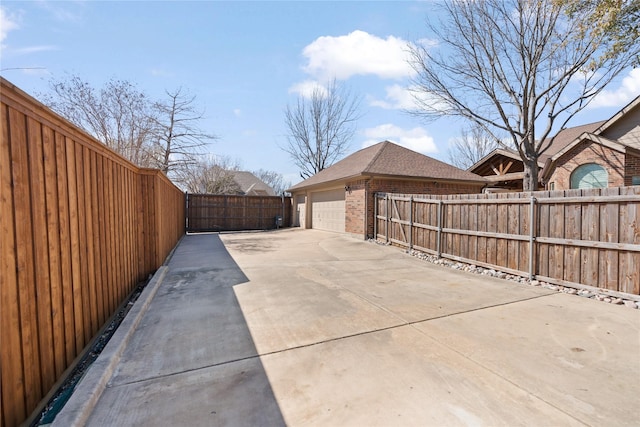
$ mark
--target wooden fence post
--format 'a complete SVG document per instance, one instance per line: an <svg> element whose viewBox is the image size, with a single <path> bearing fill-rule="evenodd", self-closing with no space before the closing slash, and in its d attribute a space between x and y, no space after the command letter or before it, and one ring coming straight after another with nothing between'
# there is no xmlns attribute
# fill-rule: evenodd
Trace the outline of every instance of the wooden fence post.
<svg viewBox="0 0 640 427"><path fill-rule="evenodd" d="M412 230L413 226L413 195L411 195L409 201L409 235L408 237L409 251L411 251L413 246L412 238L413 232Z"/></svg>
<svg viewBox="0 0 640 427"><path fill-rule="evenodd" d="M188 231L189 229L189 195L188 191L185 191L185 230Z"/></svg>
<svg viewBox="0 0 640 427"><path fill-rule="evenodd" d="M385 231L386 243L389 243L389 200L388 193L385 193Z"/></svg>
<svg viewBox="0 0 640 427"><path fill-rule="evenodd" d="M530 222L529 226L530 230L529 237L529 280L533 280L534 276L534 267L535 262L534 258L535 254L534 246L535 242L535 220L536 216L535 213L536 199L533 195L530 200L530 207L529 218Z"/></svg>
<svg viewBox="0 0 640 427"><path fill-rule="evenodd" d="M378 192L374 193L374 240L377 241L377 237L378 233L377 233L378 207Z"/></svg>
<svg viewBox="0 0 640 427"><path fill-rule="evenodd" d="M441 256L441 252L442 230L442 208L443 204L442 200L438 200L437 219L437 257L440 258Z"/></svg>

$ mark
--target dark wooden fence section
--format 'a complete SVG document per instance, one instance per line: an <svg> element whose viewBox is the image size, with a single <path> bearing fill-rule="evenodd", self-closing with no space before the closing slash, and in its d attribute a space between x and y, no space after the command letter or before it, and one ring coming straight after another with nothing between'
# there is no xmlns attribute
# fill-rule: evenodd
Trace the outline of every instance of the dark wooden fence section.
<svg viewBox="0 0 640 427"><path fill-rule="evenodd" d="M1 426L18 426L36 409L43 398L138 283L159 267L184 232L184 194L158 171L140 170L58 116L2 78L0 96L0 300Z"/></svg>
<svg viewBox="0 0 640 427"><path fill-rule="evenodd" d="M470 263L565 286L578 288L597 287L603 292L618 296L625 294L640 295L640 186L592 190L574 190L547 192L438 196L418 195L376 194L375 231L377 239L451 259Z"/></svg>
<svg viewBox="0 0 640 427"><path fill-rule="evenodd" d="M224 195L187 194L187 231L197 232L210 231L260 230L277 228L276 219L277 215L283 219L281 226L289 226L291 222L292 203L290 197L268 196L246 196Z"/></svg>

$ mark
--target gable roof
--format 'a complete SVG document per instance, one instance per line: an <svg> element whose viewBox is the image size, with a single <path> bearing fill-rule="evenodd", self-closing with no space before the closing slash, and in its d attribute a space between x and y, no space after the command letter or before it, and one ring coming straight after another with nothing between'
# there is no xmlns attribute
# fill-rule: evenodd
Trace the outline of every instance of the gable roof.
<svg viewBox="0 0 640 427"><path fill-rule="evenodd" d="M356 152L309 178L297 184L289 190L292 191L332 182L342 181L359 176L380 176L411 179L409 178L448 180L484 183L484 179L477 175L400 146L389 141L384 141Z"/></svg>
<svg viewBox="0 0 640 427"><path fill-rule="evenodd" d="M275 191L252 173L247 171L229 171L233 176L233 178L242 193L246 195L264 195L275 196Z"/></svg>
<svg viewBox="0 0 640 427"><path fill-rule="evenodd" d="M545 154L545 164L540 174L540 179L544 181L550 177L554 171L556 162L574 147L584 141L592 142L620 152L625 152L626 147L634 148L633 145L628 144L615 140L608 139L603 136L614 124L622 119L628 113L640 104L640 96L638 96L609 119L607 120L590 124L567 129L566 130L574 130L571 134L571 139L561 141L562 145L556 143L558 136L550 148ZM556 145L558 149L551 151ZM583 132L577 133L578 130L583 130ZM592 126L592 131L587 128Z"/></svg>
<svg viewBox="0 0 640 427"><path fill-rule="evenodd" d="M640 105L640 94L628 104L624 107L608 120L599 128L597 133L599 134L605 131L617 122L633 109Z"/></svg>
<svg viewBox="0 0 640 427"><path fill-rule="evenodd" d="M518 152L509 148L496 148L482 158L467 169L470 172L483 176L485 176L493 174L493 170L492 165L493 161L499 162L511 159L518 162L522 162Z"/></svg>
<svg viewBox="0 0 640 427"><path fill-rule="evenodd" d="M551 145L540 157L540 161L543 162L565 148L580 136L585 133L598 134L600 128L608 121L605 120L567 128L560 130L556 135ZM546 138L544 143L547 143L551 138Z"/></svg>

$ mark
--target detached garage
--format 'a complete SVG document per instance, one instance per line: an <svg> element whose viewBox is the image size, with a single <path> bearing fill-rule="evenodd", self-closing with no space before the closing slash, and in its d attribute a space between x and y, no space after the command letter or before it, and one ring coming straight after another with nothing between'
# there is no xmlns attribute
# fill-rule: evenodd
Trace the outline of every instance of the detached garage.
<svg viewBox="0 0 640 427"><path fill-rule="evenodd" d="M365 239L373 235L373 199L376 192L415 194L468 194L479 193L486 182L484 178L392 143L385 141L359 151L289 189L293 196L295 217L295 226L352 234Z"/></svg>

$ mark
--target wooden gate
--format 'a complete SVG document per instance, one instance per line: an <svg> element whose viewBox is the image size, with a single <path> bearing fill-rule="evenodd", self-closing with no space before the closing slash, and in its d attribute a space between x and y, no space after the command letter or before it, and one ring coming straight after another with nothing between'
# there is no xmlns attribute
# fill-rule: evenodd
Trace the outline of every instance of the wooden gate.
<svg viewBox="0 0 640 427"><path fill-rule="evenodd" d="M292 205L290 197L274 196L245 196L198 194L186 194L187 232L222 231L257 230L272 229L290 225Z"/></svg>

